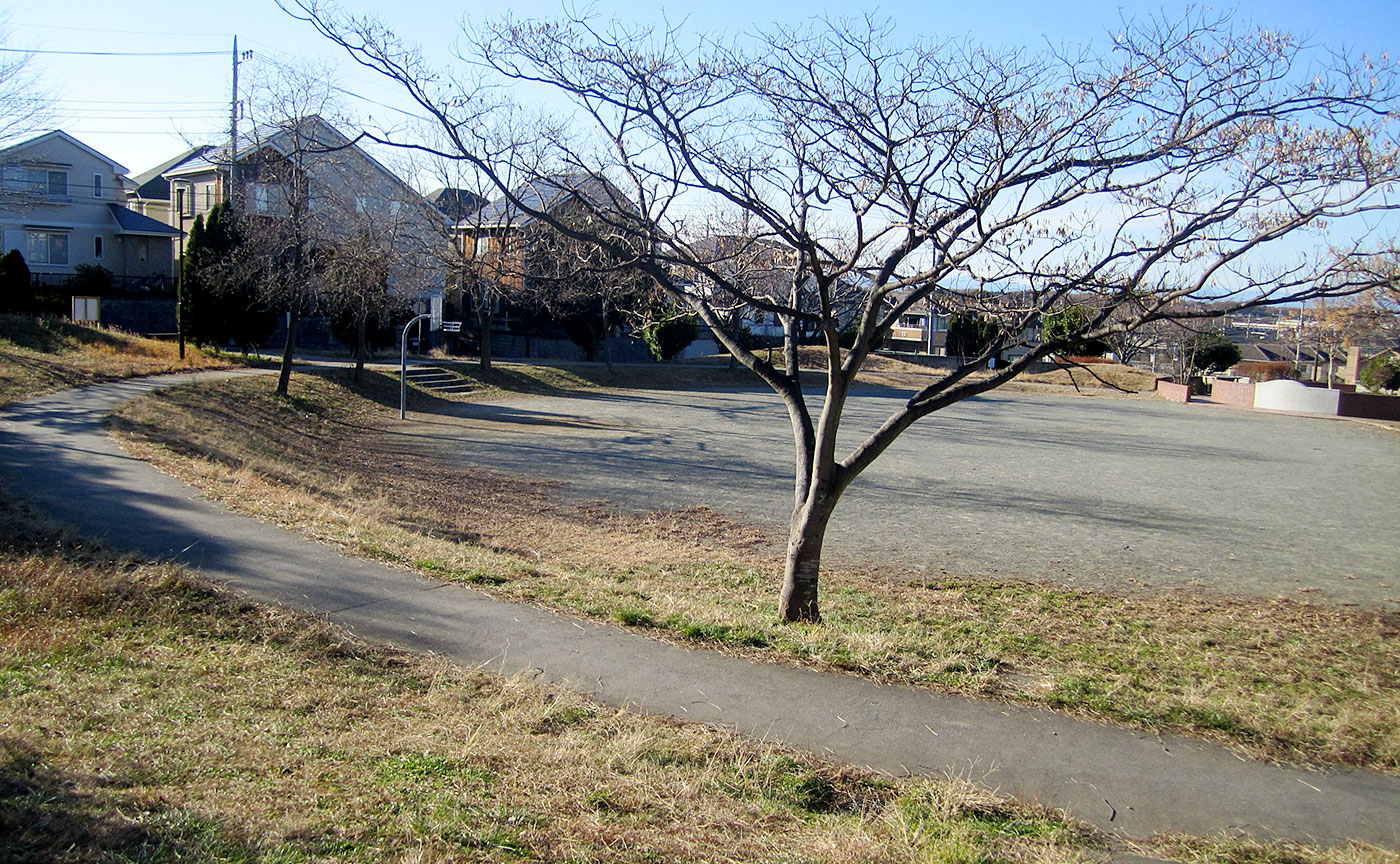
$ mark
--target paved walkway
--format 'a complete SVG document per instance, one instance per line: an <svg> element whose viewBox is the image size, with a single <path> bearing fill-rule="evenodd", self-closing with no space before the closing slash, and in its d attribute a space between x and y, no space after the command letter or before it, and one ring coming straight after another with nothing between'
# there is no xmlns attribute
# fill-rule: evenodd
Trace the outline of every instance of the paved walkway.
<svg viewBox="0 0 1400 864"><path fill-rule="evenodd" d="M877 685L861 678L751 662L662 643L619 629L491 600L467 588L423 579L405 571L347 557L289 531L227 511L203 498L193 489L122 452L104 431L101 417L123 401L191 377L169 376L72 390L20 404L0 414L0 480L79 530L148 556L176 558L252 597L321 614L361 635L511 674L535 670L546 678L571 684L611 704L725 726L898 775L950 773L976 780L1010 794L1056 806L1106 830L1134 837L1169 830L1201 834L1225 831L1330 844L1354 839L1400 848L1400 778L1364 771L1308 771L1247 762L1224 748L1078 721L1049 712L933 695L918 689Z"/></svg>

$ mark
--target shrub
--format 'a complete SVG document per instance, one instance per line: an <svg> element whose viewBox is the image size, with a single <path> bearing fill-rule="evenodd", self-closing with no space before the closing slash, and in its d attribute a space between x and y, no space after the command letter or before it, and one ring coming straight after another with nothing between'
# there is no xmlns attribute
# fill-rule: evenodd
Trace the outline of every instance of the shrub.
<svg viewBox="0 0 1400 864"><path fill-rule="evenodd" d="M1089 313L1081 305L1073 304L1045 315L1042 326L1042 335L1046 342L1072 337L1089 326ZM1100 357L1108 351L1109 346L1100 339L1073 341L1063 353L1076 357Z"/></svg>
<svg viewBox="0 0 1400 864"><path fill-rule="evenodd" d="M35 297L31 274L23 255L16 249L12 249L0 259L0 312L15 313L27 313L33 311Z"/></svg>
<svg viewBox="0 0 1400 864"><path fill-rule="evenodd" d="M996 323L974 312L954 314L949 322L947 336L947 349L950 356L975 357L979 356L991 345L998 335L998 327Z"/></svg>
<svg viewBox="0 0 1400 864"><path fill-rule="evenodd" d="M695 315L687 314L674 314L664 319L647 325L643 332L643 336L654 358L659 361L670 360L679 354L698 337L698 321Z"/></svg>
<svg viewBox="0 0 1400 864"><path fill-rule="evenodd" d="M1243 361L1235 365L1231 370L1233 374L1247 377L1256 382L1262 382L1286 379L1295 379L1299 376L1295 364L1284 361Z"/></svg>
<svg viewBox="0 0 1400 864"><path fill-rule="evenodd" d="M111 291L114 283L113 273L100 265L79 264L74 267L75 273L65 281L66 288L74 294L86 294L101 295Z"/></svg>
<svg viewBox="0 0 1400 864"><path fill-rule="evenodd" d="M1184 346L1189 372L1193 376L1199 372L1223 371L1240 362L1242 357L1239 347L1228 341L1224 334L1217 331L1208 331L1195 335L1187 340Z"/></svg>
<svg viewBox="0 0 1400 864"><path fill-rule="evenodd" d="M1369 389L1375 391L1393 391L1400 390L1400 357L1392 354L1378 356L1367 362L1360 374L1360 383Z"/></svg>
<svg viewBox="0 0 1400 864"><path fill-rule="evenodd" d="M855 324L840 331L838 335L838 343L841 348L848 350L853 348L857 337L859 333L859 327Z"/></svg>

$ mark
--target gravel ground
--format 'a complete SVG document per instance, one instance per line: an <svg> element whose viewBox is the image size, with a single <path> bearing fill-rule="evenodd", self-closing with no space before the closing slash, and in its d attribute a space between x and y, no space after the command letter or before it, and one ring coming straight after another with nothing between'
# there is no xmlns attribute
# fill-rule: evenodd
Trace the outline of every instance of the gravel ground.
<svg viewBox="0 0 1400 864"><path fill-rule="evenodd" d="M1400 605L1400 433L1360 423L1167 403L1150 399L1095 398L999 392L945 410L915 425L847 491L827 540L828 559L890 567L901 579L957 574L1051 579L1090 587L1203 585L1218 591L1267 596L1290 595L1372 606ZM770 526L781 543L792 494L790 428L782 405L768 392L646 392L569 398L522 398L463 406L458 417L416 416L401 441L448 462L561 480L563 495L581 501L605 499L621 508L642 511L701 505ZM900 398L885 391L856 397L847 411L841 444L848 447L898 405Z"/></svg>

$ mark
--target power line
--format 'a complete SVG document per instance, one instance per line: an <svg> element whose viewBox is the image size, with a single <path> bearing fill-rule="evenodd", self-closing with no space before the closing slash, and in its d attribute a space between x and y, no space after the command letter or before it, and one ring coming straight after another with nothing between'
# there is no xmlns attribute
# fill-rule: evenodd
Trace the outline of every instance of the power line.
<svg viewBox="0 0 1400 864"><path fill-rule="evenodd" d="M17 21L11 21L15 27L101 33L105 34L114 33L151 36L225 37L233 35L228 33L207 33L137 30L116 29L108 28L93 28L33 23Z"/></svg>
<svg viewBox="0 0 1400 864"><path fill-rule="evenodd" d="M7 48L0 48L0 53L12 53L32 55L100 56L123 57L179 57L202 56L228 56L228 51L145 52L119 52L97 51L55 50Z"/></svg>
<svg viewBox="0 0 1400 864"><path fill-rule="evenodd" d="M188 105L221 106L227 104L226 100L176 100L172 101L160 100L101 100L60 98L59 102L66 104L97 105L125 105L134 106L141 105L157 107L162 107L172 105Z"/></svg>

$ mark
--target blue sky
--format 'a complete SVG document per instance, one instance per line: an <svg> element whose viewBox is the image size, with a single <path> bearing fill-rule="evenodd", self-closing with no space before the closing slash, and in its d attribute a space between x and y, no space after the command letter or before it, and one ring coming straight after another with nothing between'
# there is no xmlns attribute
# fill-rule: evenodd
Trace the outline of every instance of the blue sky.
<svg viewBox="0 0 1400 864"><path fill-rule="evenodd" d="M252 0L239 4L137 0L123 4L89 0L69 0L48 10L34 3L2 5L8 47L53 51L112 52L221 52L215 56L160 57L36 55L37 70L58 101L53 127L64 129L137 173L183 150L187 142L212 143L227 129L231 42L236 32L240 49L255 52L244 74L256 74L256 64L285 59L318 59L338 65L340 87L374 102L403 105L399 93L346 61L302 23L290 19L270 0ZM1185 5L1076 0L1054 4L1021 0L993 3L902 4L897 7L835 3L823 6L790 0L758 4L736 0L686 0L682 2L596 2L590 8L600 16L643 22L662 20L707 33L738 33L776 22L797 23L814 15L842 16L871 11L922 37L967 37L989 45L1034 47L1101 40L1125 17L1156 12L1179 15ZM1237 20L1294 33L1321 45L1377 55L1387 51L1400 57L1400 19L1387 4L1346 0L1332 4L1252 1L1217 9L1233 10ZM404 36L447 65L464 16L481 19L501 6L441 2L371 3L349 0L342 4L352 12L374 12ZM523 0L510 5L516 17L557 15L562 8L556 0ZM368 101L347 97L347 108L361 114L393 115ZM47 13L62 9L62 19Z"/></svg>

